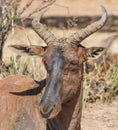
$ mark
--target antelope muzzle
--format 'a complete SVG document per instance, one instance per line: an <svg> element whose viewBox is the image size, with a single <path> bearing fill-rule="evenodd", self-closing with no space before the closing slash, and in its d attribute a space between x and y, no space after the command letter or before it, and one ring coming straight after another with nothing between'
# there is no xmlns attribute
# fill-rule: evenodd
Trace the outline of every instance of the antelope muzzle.
<svg viewBox="0 0 118 130"><path fill-rule="evenodd" d="M63 80L62 76L64 69L66 63L62 52L60 49L56 49L52 55L51 54L50 60L49 60L45 63L48 74L47 80L47 84L43 95L40 103L40 111L43 117L46 118L51 118L55 117L60 111L61 109L61 105L62 99L61 101L62 93L62 86Z"/></svg>

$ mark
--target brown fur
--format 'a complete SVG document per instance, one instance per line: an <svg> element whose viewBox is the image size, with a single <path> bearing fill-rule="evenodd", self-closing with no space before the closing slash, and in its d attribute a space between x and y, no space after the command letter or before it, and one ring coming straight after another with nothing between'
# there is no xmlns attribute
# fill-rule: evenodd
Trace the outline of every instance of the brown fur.
<svg viewBox="0 0 118 130"><path fill-rule="evenodd" d="M46 124L45 119L42 118L39 112L38 103L40 100L41 95L40 94L36 95L31 95L29 94L33 94L33 88L37 88L38 84L31 79L25 76L15 75L17 76L10 76L7 78L5 78L0 80L0 130L39 130L40 127L40 130L45 130L46 128ZM20 96L10 93L13 92L17 92L26 91L30 89L30 93L26 92L24 96L22 95L18 95ZM37 91L37 90L38 89L34 90Z"/></svg>

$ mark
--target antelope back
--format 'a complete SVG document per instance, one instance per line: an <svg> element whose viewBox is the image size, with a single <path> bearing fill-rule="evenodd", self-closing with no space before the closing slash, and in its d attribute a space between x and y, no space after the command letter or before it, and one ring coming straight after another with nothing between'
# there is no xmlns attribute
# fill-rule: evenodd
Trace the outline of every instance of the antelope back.
<svg viewBox="0 0 118 130"><path fill-rule="evenodd" d="M10 76L6 78L0 80L0 130L39 130L46 130L46 120L43 118L42 117L39 111L39 108L38 103L40 102L41 96L40 91L41 93L41 86L34 81L32 79L25 76L16 75L14 76Z"/></svg>

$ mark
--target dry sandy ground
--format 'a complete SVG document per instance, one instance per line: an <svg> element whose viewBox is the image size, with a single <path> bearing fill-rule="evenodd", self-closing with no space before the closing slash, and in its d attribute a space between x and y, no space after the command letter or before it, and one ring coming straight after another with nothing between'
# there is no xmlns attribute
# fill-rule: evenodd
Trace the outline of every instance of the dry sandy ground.
<svg viewBox="0 0 118 130"><path fill-rule="evenodd" d="M82 124L82 130L118 130L118 101L115 101L111 103L104 103L106 104L100 103L96 103L88 104L86 108L83 109Z"/></svg>

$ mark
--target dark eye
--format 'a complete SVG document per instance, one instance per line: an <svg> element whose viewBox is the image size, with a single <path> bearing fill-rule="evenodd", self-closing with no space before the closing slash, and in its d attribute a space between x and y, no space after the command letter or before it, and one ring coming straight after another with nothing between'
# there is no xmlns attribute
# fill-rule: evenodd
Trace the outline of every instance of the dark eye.
<svg viewBox="0 0 118 130"><path fill-rule="evenodd" d="M72 64L71 64L69 68L69 71L72 73L78 73L78 65Z"/></svg>
<svg viewBox="0 0 118 130"><path fill-rule="evenodd" d="M64 75L68 75L70 72L70 74L74 73L78 73L78 65L73 64L69 64L65 69L63 73Z"/></svg>
<svg viewBox="0 0 118 130"><path fill-rule="evenodd" d="M64 75L68 75L69 71L68 69L65 69L63 73Z"/></svg>

